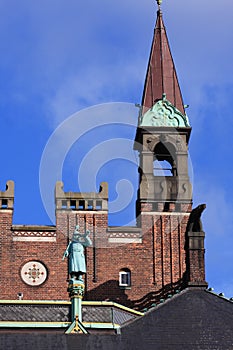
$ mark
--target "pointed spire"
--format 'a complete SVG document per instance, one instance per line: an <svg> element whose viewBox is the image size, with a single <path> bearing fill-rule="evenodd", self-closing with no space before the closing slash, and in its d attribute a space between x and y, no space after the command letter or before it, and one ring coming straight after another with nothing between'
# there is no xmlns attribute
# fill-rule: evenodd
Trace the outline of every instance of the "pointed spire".
<svg viewBox="0 0 233 350"><path fill-rule="evenodd" d="M160 6L162 2L161 0L156 0L159 8L157 14L157 18L149 61L142 100L142 115L155 104L155 102L162 99L163 94L165 94L168 101L169 101L183 114L185 114L182 96L177 76L175 67L170 49L165 27L163 22L162 13Z"/></svg>

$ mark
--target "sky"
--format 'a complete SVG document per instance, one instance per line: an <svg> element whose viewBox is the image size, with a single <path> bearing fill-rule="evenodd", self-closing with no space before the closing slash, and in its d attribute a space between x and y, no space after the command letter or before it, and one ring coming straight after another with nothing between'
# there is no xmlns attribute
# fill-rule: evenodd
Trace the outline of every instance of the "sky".
<svg viewBox="0 0 233 350"><path fill-rule="evenodd" d="M0 77L1 157L0 190L5 190L6 180L15 180L15 199L14 224L54 224L51 209L55 180L63 180L65 191L96 190L102 180L110 182L111 212L109 225L123 224L130 223L134 215L133 202L135 198L137 179L137 155L130 150L135 133L138 111L134 103L140 103L155 22L157 5L154 0L97 1L49 0L37 2L26 0L0 0ZM164 0L162 7L164 20L185 104L189 105L187 112L192 128L189 150L192 169L194 207L202 202L208 204L203 216L203 222L206 235L206 262L207 280L217 293L222 292L229 297L233 296L233 186L232 182L233 168L231 160L233 127L231 107L233 91L233 25L232 18L233 4L231 0L223 0L219 3L208 0L202 1ZM119 213L119 197L121 204L124 193L128 193L128 202L123 203L125 210L122 217ZM113 159L108 149L114 150Z"/></svg>

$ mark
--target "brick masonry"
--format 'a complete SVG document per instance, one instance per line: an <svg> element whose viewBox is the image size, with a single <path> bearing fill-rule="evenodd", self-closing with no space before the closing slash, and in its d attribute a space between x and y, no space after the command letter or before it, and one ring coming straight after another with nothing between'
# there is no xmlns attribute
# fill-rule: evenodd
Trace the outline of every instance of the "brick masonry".
<svg viewBox="0 0 233 350"><path fill-rule="evenodd" d="M57 207L56 214L56 227L38 226L12 226L13 208L0 208L0 245L1 273L0 277L1 289L1 299L18 299L18 293L23 293L23 299L34 300L68 300L67 284L68 278L68 259L62 261L62 257L74 229L75 225L79 224L81 232L90 229L93 246L86 249L87 272L86 279L86 293L85 298L89 300L110 300L139 309L147 304L147 298L154 302L165 293L184 286L185 282L193 281L199 285L204 279L204 247L200 240L200 233L197 238L191 236L189 245L187 246L187 234L186 230L191 206L185 206L187 212L153 212L150 203L144 203L141 207L140 227L108 227L108 210L91 210L65 209ZM48 275L44 283L38 286L27 285L22 279L20 272L23 265L30 261L39 261L46 267ZM127 287L119 287L119 273L123 268L131 272L131 284ZM191 267L186 265L191 263Z"/></svg>
<svg viewBox="0 0 233 350"><path fill-rule="evenodd" d="M136 206L137 220L137 227L108 227L108 185L102 182L98 193L85 193L63 192L63 182L57 182L55 190L56 226L52 227L40 226L16 226L12 224L14 196L14 182L7 181L6 191L0 192L0 283L2 299L17 299L21 295L24 299L65 300L69 298L67 291L68 273L68 259L61 260L76 225L80 225L80 231L90 230L93 246L86 249L87 272L86 277L86 300L112 300L139 309L188 284L192 286L206 286L205 277L204 252L204 232L188 231L189 217L192 210L192 187L188 174L188 145L191 129L184 114L182 120L186 122L180 125L176 120L173 129L169 123L154 124L153 120L146 124L139 118L134 147L139 153L139 186ZM183 104L175 69L162 19L162 13L158 11L155 34L143 96L142 106L153 107L154 101L162 98L161 103L167 103L164 92L168 93L168 99L174 102L173 111L176 106L184 113ZM171 167L171 176L154 176L153 164L156 159L160 161L167 161ZM122 270L130 275L130 284L119 286L119 274ZM44 269L33 266L22 275L21 268L31 261L41 263ZM151 72L158 77L155 84L151 84ZM47 276L43 284L38 284L39 279L46 276L47 270ZM172 100L171 90L176 94ZM156 70L154 62L158 62ZM161 88L166 86L165 91Z"/></svg>

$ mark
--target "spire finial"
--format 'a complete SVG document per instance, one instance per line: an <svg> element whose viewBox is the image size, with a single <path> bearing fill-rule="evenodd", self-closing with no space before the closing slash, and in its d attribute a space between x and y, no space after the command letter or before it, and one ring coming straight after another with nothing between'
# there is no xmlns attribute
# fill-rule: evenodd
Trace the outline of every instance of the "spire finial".
<svg viewBox="0 0 233 350"><path fill-rule="evenodd" d="M158 5L160 11L160 7L162 3L162 0L156 0Z"/></svg>

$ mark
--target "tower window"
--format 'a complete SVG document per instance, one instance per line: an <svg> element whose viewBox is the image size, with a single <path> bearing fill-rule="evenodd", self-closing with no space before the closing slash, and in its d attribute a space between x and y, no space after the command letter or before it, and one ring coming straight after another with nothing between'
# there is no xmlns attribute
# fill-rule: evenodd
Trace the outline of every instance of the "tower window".
<svg viewBox="0 0 233 350"><path fill-rule="evenodd" d="M8 207L8 203L7 199L2 199L2 204L1 208L7 208Z"/></svg>
<svg viewBox="0 0 233 350"><path fill-rule="evenodd" d="M62 208L62 209L66 209L67 207L67 201L66 200L62 200L62 206L61 204Z"/></svg>
<svg viewBox="0 0 233 350"><path fill-rule="evenodd" d="M102 208L102 201L96 201L96 210L101 210Z"/></svg>
<svg viewBox="0 0 233 350"><path fill-rule="evenodd" d="M153 172L154 176L172 176L172 169L171 165L168 161L164 160L165 161L159 161L156 159L153 163Z"/></svg>
<svg viewBox="0 0 233 350"><path fill-rule="evenodd" d="M76 209L76 201L75 200L71 200L70 203L70 208L72 209Z"/></svg>
<svg viewBox="0 0 233 350"><path fill-rule="evenodd" d="M175 149L173 145L169 143L165 143L159 142L156 146L154 150L154 154L153 171L154 176L177 176L176 158L176 154Z"/></svg>
<svg viewBox="0 0 233 350"><path fill-rule="evenodd" d="M165 202L164 205L164 212L168 212L170 208L170 203L169 202Z"/></svg>
<svg viewBox="0 0 233 350"><path fill-rule="evenodd" d="M84 200L80 200L79 203L78 209L80 210L84 210L85 208L85 201Z"/></svg>
<svg viewBox="0 0 233 350"><path fill-rule="evenodd" d="M129 269L122 269L119 273L119 286L122 287L130 287L131 285L131 273Z"/></svg>
<svg viewBox="0 0 233 350"><path fill-rule="evenodd" d="M93 210L93 201L88 201L88 210Z"/></svg>

